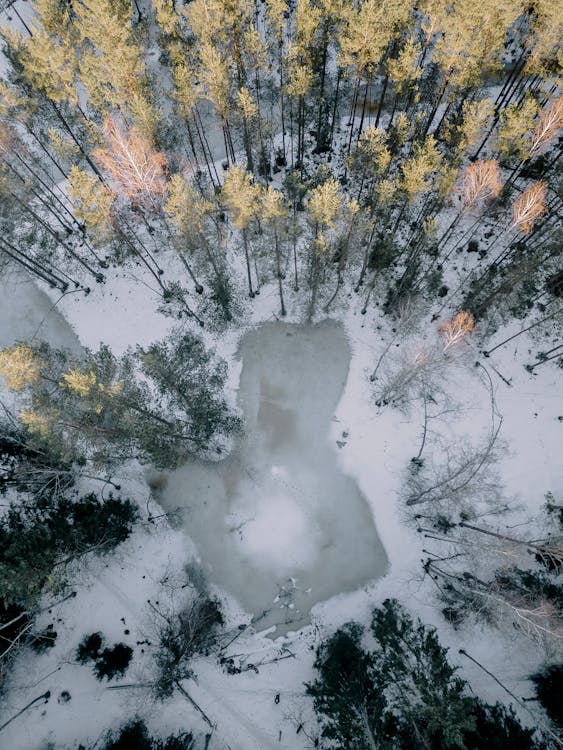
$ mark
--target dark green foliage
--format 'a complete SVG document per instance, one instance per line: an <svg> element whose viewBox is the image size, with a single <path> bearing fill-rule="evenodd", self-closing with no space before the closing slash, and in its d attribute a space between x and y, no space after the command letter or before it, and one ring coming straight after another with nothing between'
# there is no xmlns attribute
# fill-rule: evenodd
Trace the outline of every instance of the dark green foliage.
<svg viewBox="0 0 563 750"><path fill-rule="evenodd" d="M381 608L374 610L371 630L378 644L376 653L377 665L386 686L395 685L399 691L395 699L395 706L404 716L405 732L412 731L421 738L421 746L426 741L438 747L448 748L463 747L463 734L475 726L470 710L471 701L465 694L466 683L455 674L456 669L450 666L446 657L447 651L440 645L434 630L427 627L419 621L415 623L396 601L386 600Z"/></svg>
<svg viewBox="0 0 563 750"><path fill-rule="evenodd" d="M232 320L233 316L232 310L236 305L236 301L234 298L234 291L225 273L213 275L210 279L209 284L212 294L212 298L222 318L227 322Z"/></svg>
<svg viewBox="0 0 563 750"><path fill-rule="evenodd" d="M194 736L189 732L184 732L161 739L151 737L144 722L140 719L134 719L122 727L117 734L110 732L105 736L105 743L99 750L195 750L196 746Z"/></svg>
<svg viewBox="0 0 563 750"><path fill-rule="evenodd" d="M396 728L393 717L387 710L387 702L375 667L373 654L364 651L361 642L363 629L355 623L350 623L336 633L318 649L315 665L321 677L307 686L307 693L312 696L316 712L323 717L322 737L336 742L338 747L356 750L370 747L366 732L378 737L390 736Z"/></svg>
<svg viewBox="0 0 563 750"><path fill-rule="evenodd" d="M486 748L502 750L548 750L548 746L543 741L534 739L534 730L522 727L513 710L500 704L488 705L476 698L472 698L472 714L475 720L475 729L466 733L464 739L466 750L482 750Z"/></svg>
<svg viewBox="0 0 563 750"><path fill-rule="evenodd" d="M0 519L0 590L9 601L33 601L40 591L57 560L78 557L90 551L107 552L128 537L138 514L136 506L129 500L124 500L111 494L102 503L93 492L76 500L59 496L49 501L41 497L24 505L11 504L8 510Z"/></svg>
<svg viewBox="0 0 563 750"><path fill-rule="evenodd" d="M133 653L133 649L125 644L119 643L112 648L105 648L96 660L94 667L94 671L98 679L101 680L106 677L110 680L117 676L122 676L127 669L131 660Z"/></svg>
<svg viewBox="0 0 563 750"><path fill-rule="evenodd" d="M30 386L32 412L46 422L45 430L34 433L34 447L43 450L51 445L70 460L89 460L108 467L117 461L133 457L148 461L161 468L173 468L182 454L204 452L218 447L223 437L240 428L240 419L231 412L222 395L227 365L207 351L202 340L191 334L173 334L171 338L117 358L105 344L96 352L85 352L81 358L73 358L66 352L42 344L33 350L36 360L42 364L42 378Z"/></svg>
<svg viewBox="0 0 563 750"><path fill-rule="evenodd" d="M222 395L222 391L227 373L226 363L217 359L206 349L202 339L191 334L184 334L152 345L146 349L139 348L137 353L143 372L155 385L175 430L183 430L189 437L188 441L195 450L205 449L220 436L229 434L240 429L241 420L231 412ZM155 443L147 445L153 457L165 459L175 446L168 443L174 437L160 425L148 439ZM175 413L182 415L174 418Z"/></svg>
<svg viewBox="0 0 563 750"><path fill-rule="evenodd" d="M545 284L546 288L553 296L558 297L563 297L563 270L553 274L546 279Z"/></svg>
<svg viewBox="0 0 563 750"><path fill-rule="evenodd" d="M399 253L399 248L395 245L391 239L383 235L379 235L374 243L369 256L368 263L369 270L375 270L379 271L388 268Z"/></svg>
<svg viewBox="0 0 563 750"><path fill-rule="evenodd" d="M102 647L104 638L102 633L98 632L85 636L84 638L77 648L76 657L77 661L83 664L98 658Z"/></svg>
<svg viewBox="0 0 563 750"><path fill-rule="evenodd" d="M348 750L432 750L493 748L500 750L546 750L542 744L535 741L534 732L523 728L512 713L501 705L489 706L468 693L468 685L448 662L446 649L441 646L434 630L411 618L395 600L386 600L381 607L374 610L371 630L376 646L369 651L362 644L363 629L356 624L348 624L319 647L315 664L320 676L306 687L321 721L322 736L327 742L326 747Z"/></svg>
<svg viewBox="0 0 563 750"><path fill-rule="evenodd" d="M122 676L128 667L133 654L133 649L123 643L119 643L111 648L107 647L102 649L104 642L104 637L102 633L97 632L84 637L82 641L79 645L76 652L76 658L79 663L84 664L93 661L94 663L93 668L97 678L101 680L106 677L110 680L117 676Z"/></svg>
<svg viewBox="0 0 563 750"><path fill-rule="evenodd" d="M535 685L536 694L541 703L551 720L559 727L563 730L563 663L549 666L532 676L531 678Z"/></svg>

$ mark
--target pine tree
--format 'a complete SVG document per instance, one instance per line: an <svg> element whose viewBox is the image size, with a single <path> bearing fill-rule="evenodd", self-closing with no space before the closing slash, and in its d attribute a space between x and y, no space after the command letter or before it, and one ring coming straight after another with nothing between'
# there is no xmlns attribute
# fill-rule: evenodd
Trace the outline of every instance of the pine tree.
<svg viewBox="0 0 563 750"><path fill-rule="evenodd" d="M358 138L362 132L368 92L377 68L394 46L395 37L403 28L410 14L410 8L408 4L394 0L388 0L382 3L375 0L365 0L356 11L350 13L339 37L340 50L339 65L351 72L354 78L354 86L350 117L351 130L347 149L350 151L354 129L354 124L360 93L360 87L363 81L365 90L358 133ZM385 94L386 84L385 82L379 108L380 113ZM378 115L376 125L380 122Z"/></svg>
<svg viewBox="0 0 563 750"><path fill-rule="evenodd" d="M442 0L428 0L423 5L423 10L429 19L426 24L428 44L434 33L438 36L432 50L432 60L440 69L439 83L437 93L431 100L431 105L422 134L428 133L433 123L436 113L446 94L450 96L450 105L454 98L476 87L484 77L499 68L507 32L522 11L522 3L518 0L504 0L493 8L484 16L473 6L460 0L453 3L447 3ZM437 128L438 130L444 120L443 116Z"/></svg>
<svg viewBox="0 0 563 750"><path fill-rule="evenodd" d="M171 341L157 342L147 349L127 354L119 359L104 345L96 353L86 352L78 359L63 351L51 349L46 343L35 347L18 343L0 352L0 374L9 388L23 393L27 399L18 415L39 448L51 444L60 446L60 454L72 460L89 461L106 466L117 460L135 456L162 466L173 466L182 452L194 453L207 451L239 426L239 419L231 413L220 394L226 374L225 364L216 361L197 337L186 334Z"/></svg>
<svg viewBox="0 0 563 750"><path fill-rule="evenodd" d="M113 223L112 208L116 196L95 175L89 174L73 165L69 174L69 194L77 216L89 231L95 243L101 245L111 240Z"/></svg>
<svg viewBox="0 0 563 750"><path fill-rule="evenodd" d="M227 320L231 319L230 303L231 295L225 264L215 249L215 242L211 242L208 237L208 223L211 216L217 209L213 202L202 195L184 175L176 174L171 177L168 185L167 198L164 209L166 215L177 232L174 238L175 246L183 260L184 253L202 255L213 271L212 285L216 299L223 311Z"/></svg>
<svg viewBox="0 0 563 750"><path fill-rule="evenodd" d="M501 157L505 158L516 157L521 160L527 156L530 151L530 141L538 109L537 104L532 97L527 97L522 104L515 103L507 106L501 113L496 147Z"/></svg>
<svg viewBox="0 0 563 750"><path fill-rule="evenodd" d="M436 146L436 142L433 136L430 136L425 139L424 143L415 145L412 157L404 161L401 166L402 174L401 188L404 192L408 202L413 202L427 187L429 178L438 168L440 161L440 156Z"/></svg>
<svg viewBox="0 0 563 750"><path fill-rule="evenodd" d="M262 216L266 227L270 228L274 237L275 259L276 275L278 282L278 290L280 301L280 313L282 317L286 315L286 311L283 293L283 276L281 268L281 238L280 236L283 231L283 221L287 220L289 212L284 202L284 198L282 193L276 190L270 185L262 194L261 198Z"/></svg>
<svg viewBox="0 0 563 750"><path fill-rule="evenodd" d="M318 648L315 666L319 677L306 687L321 723L321 735L328 743L353 750L373 750L380 747L392 750L399 748L450 750L455 749L477 750L489 746L504 750L545 750L544 742L535 740L533 731L522 727L512 711L499 704L490 706L469 694L469 686L448 662L447 651L439 642L435 630L410 617L397 601L387 599L373 613L371 632L375 646L369 650L364 647L362 628L356 623L348 623Z"/></svg>
<svg viewBox="0 0 563 750"><path fill-rule="evenodd" d="M18 55L22 62L24 76L33 87L55 102L77 106L79 101L76 85L76 77L78 70L78 59L75 48L75 34L72 27L69 6L53 0L35 0L34 7L37 15L32 24L32 34L27 40L11 31L10 38L11 44L18 50Z"/></svg>
<svg viewBox="0 0 563 750"><path fill-rule="evenodd" d="M327 261L331 257L332 249L332 239L330 235L342 213L343 204L338 181L331 176L309 192L306 207L306 211L313 230L313 235L310 253L310 270L309 281L311 292L308 314L309 320L314 315L319 288Z"/></svg>
<svg viewBox="0 0 563 750"><path fill-rule="evenodd" d="M285 114L286 82L284 47L285 16L287 11L286 0L266 0L267 10L267 22L276 42L277 61L279 78L279 89L280 119L282 138L282 143L283 161L286 157L286 125Z"/></svg>
<svg viewBox="0 0 563 750"><path fill-rule="evenodd" d="M83 47L80 59L80 78L86 89L93 105L105 111L109 108L118 108L122 107L131 91L131 84L143 69L138 48L133 41L131 30L131 5L123 0L111 3L107 0L88 0L76 8L76 29Z"/></svg>
<svg viewBox="0 0 563 750"><path fill-rule="evenodd" d="M231 107L230 102L231 86L227 64L217 49L209 42L202 42L199 48L199 68L201 93L214 104L220 117L223 133L227 165L236 162L229 122Z"/></svg>
<svg viewBox="0 0 563 750"><path fill-rule="evenodd" d="M234 164L226 173L221 193L222 200L229 212L233 225L241 232L245 255L249 293L250 298L254 297L256 292L253 287L250 259L250 250L248 236L248 229L251 223L257 218L260 208L260 187L253 182L253 175ZM255 264L258 288L260 283Z"/></svg>

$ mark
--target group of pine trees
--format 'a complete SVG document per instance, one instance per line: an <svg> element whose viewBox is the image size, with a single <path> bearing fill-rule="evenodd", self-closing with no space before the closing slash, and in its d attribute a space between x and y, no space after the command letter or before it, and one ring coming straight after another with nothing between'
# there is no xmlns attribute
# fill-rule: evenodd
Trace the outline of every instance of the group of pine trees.
<svg viewBox="0 0 563 750"><path fill-rule="evenodd" d="M336 747L351 750L403 750L407 748L415 750L478 750L491 747L500 750L547 750L554 736L538 738L534 730L523 727L512 710L499 703L491 705L471 694L471 687L449 662L446 650L440 643L434 629L413 618L397 601L386 599L381 606L373 610L369 643L363 628L353 621L339 629L318 647L315 665L317 677L307 688L320 722L323 747Z"/></svg>
<svg viewBox="0 0 563 750"><path fill-rule="evenodd" d="M93 554L106 554L128 538L139 515L137 504L110 492L106 497L93 492L81 495L73 485L80 472L59 454L44 447L33 446L24 431L16 426L0 423L0 495L2 510L0 517L0 695L2 695L14 660L25 646L39 653L55 645L57 635L55 619L45 628L39 630L36 621L39 615L49 610L52 604L74 597L67 575L68 567Z"/></svg>
<svg viewBox="0 0 563 750"><path fill-rule="evenodd" d="M521 313L535 303L547 307L561 295L556 234L561 205L557 177L563 109L559 83L562 5L560 0L497 0L485 11L464 0L409 2L401 0L312 0L252 2L248 0L83 0L33 0L32 18L1 27L8 70L0 84L0 255L62 290L103 283L115 265L132 260L146 269L156 290L174 311L195 317L201 325L218 311L228 321L236 310L235 293L244 282L252 298L267 280L277 280L282 316L287 308L283 292L302 289L309 317L321 306L328 311L343 288L364 292L363 311L375 300L392 309L406 296L445 297L453 305L483 316L493 305ZM183 280L168 278L162 258L166 250L177 253L185 272ZM466 248L476 256L458 256Z"/></svg>
<svg viewBox="0 0 563 750"><path fill-rule="evenodd" d="M230 410L222 394L227 365L207 351L201 338L188 333L174 334L167 339L116 357L105 344L96 352L84 351L73 358L66 350L53 349L46 343L31 345L19 342L0 351L0 375L8 389L21 395L19 421L26 431L31 445L68 463L100 467L107 471L123 460L135 458L161 468L171 468L186 454L221 453L224 439L241 427L241 419Z"/></svg>

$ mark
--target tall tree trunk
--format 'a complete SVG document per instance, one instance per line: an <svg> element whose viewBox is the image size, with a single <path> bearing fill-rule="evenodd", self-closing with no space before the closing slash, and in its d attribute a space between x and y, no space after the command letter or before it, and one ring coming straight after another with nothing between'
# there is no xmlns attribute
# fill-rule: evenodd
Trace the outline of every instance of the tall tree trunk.
<svg viewBox="0 0 563 750"><path fill-rule="evenodd" d="M317 118L316 149L317 153L322 153L326 148L326 130L324 126L323 119L325 111L325 84L328 49L328 40L329 22L327 18L322 35L322 56L320 86L318 112Z"/></svg>
<svg viewBox="0 0 563 750"><path fill-rule="evenodd" d="M342 76L342 68L338 67L337 77L336 82L336 87L334 96L330 130L329 149L332 153L332 147L334 135L335 125L337 113L337 104L338 100L340 83ZM331 159L331 155L329 155L329 160Z"/></svg>
<svg viewBox="0 0 563 750"><path fill-rule="evenodd" d="M281 263L278 230L276 225L274 223L275 257L276 255L276 271L278 282L278 289L280 301L280 313L282 317L285 317L286 313L285 303L284 302Z"/></svg>
<svg viewBox="0 0 563 750"><path fill-rule="evenodd" d="M246 227L242 231L243 244L244 248L246 265L247 272L247 276L249 291L249 297L254 299L255 293L252 285L251 270L250 259Z"/></svg>

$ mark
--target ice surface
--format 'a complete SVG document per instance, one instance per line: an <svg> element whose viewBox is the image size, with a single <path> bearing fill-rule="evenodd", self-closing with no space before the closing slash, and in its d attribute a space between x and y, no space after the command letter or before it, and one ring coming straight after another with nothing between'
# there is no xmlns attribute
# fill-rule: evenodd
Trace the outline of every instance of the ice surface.
<svg viewBox="0 0 563 750"><path fill-rule="evenodd" d="M72 329L45 292L39 289L28 275L15 268L3 269L0 281L0 348L8 346L18 340L38 343L42 340L48 341L52 346L68 348L76 352L80 347L79 341Z"/></svg>
<svg viewBox="0 0 563 750"><path fill-rule="evenodd" d="M301 326L279 323L264 323L243 338L238 352L243 361L238 398L246 420L246 431L234 453L219 463L190 461L171 474L158 500L168 512L181 507L184 526L198 548L202 563L211 580L236 597L254 615L270 610L260 623L265 627L277 624L276 635L308 623L311 606L338 593L357 589L384 574L388 563L367 503L353 479L343 473L338 465L337 446L328 443L331 422L347 380L350 350L342 325L329 321L318 325Z"/></svg>

